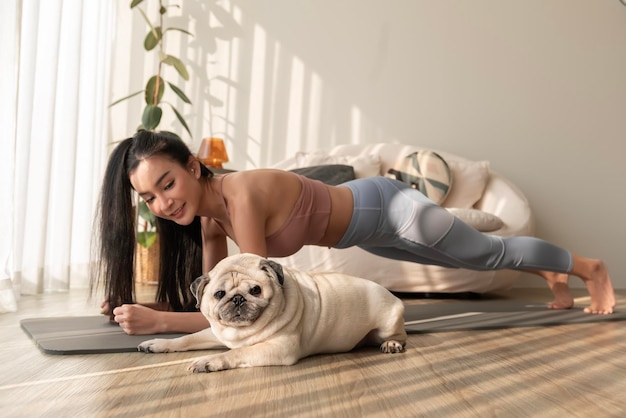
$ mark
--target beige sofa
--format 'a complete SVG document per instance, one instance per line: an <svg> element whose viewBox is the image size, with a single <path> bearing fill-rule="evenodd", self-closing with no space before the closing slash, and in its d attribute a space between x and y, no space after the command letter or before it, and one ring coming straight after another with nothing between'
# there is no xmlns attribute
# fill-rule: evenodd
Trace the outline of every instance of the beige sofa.
<svg viewBox="0 0 626 418"><path fill-rule="evenodd" d="M314 246L306 246L292 256L274 259L282 264L309 271L337 271L372 280L393 291L400 292L449 293L469 292L482 293L506 289L512 285L520 273L510 270L488 271L474 271L462 269L452 269L387 259L371 254L357 247L345 249L332 249ZM533 235L532 213L528 202L521 190L501 175L491 170L487 161L472 161L446 152L430 149L442 157L450 169L452 180L449 194L441 204L456 215L484 232L501 236ZM287 169L328 164L346 164L354 167L357 178L373 175L385 175L389 169L395 167L409 154L425 148L417 146L392 143L341 145L328 151L302 152L275 165L275 168Z"/></svg>

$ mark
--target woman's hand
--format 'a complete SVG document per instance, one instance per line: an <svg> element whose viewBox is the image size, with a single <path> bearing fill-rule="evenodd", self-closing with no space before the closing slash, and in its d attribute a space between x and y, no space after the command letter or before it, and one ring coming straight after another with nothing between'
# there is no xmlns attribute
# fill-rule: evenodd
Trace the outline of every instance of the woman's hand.
<svg viewBox="0 0 626 418"><path fill-rule="evenodd" d="M162 323L159 318L162 312L155 310L139 304L126 304L116 307L113 311L114 319L127 334L131 335L154 334L163 332Z"/></svg>

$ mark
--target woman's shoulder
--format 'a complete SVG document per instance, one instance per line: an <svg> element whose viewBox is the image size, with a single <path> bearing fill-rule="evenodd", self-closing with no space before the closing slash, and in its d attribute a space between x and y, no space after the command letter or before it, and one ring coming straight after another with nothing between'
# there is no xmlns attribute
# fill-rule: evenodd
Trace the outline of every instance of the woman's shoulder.
<svg viewBox="0 0 626 418"><path fill-rule="evenodd" d="M226 174L224 180L225 183L230 183L229 185L236 186L240 189L243 184L249 184L259 186L268 182L278 182L279 185L282 182L292 182L299 177L297 174L285 170L269 168L262 168L258 169L254 169L238 171Z"/></svg>
<svg viewBox="0 0 626 418"><path fill-rule="evenodd" d="M298 175L284 170L268 168L263 168L234 172L229 174L224 178L222 188L224 196L228 199L229 198L249 196L256 196L262 198L265 196L273 196L288 193L288 191L294 189L298 191L301 187L301 181Z"/></svg>
<svg viewBox="0 0 626 418"><path fill-rule="evenodd" d="M256 168L254 169L240 170L236 171L232 171L226 174L229 176L256 176L260 175L267 176L293 176L295 173L285 170L274 168Z"/></svg>

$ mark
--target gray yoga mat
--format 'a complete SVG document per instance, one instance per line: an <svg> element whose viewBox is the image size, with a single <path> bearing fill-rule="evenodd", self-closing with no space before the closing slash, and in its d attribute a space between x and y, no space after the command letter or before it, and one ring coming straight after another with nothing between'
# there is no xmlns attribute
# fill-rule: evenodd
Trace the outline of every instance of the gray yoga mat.
<svg viewBox="0 0 626 418"><path fill-rule="evenodd" d="M175 338L186 334L133 335L126 334L117 323L111 322L108 317L101 315L95 316L77 316L55 317L25 319L21 320L21 327L34 341L44 353L57 355L64 354L86 354L132 352L137 350L137 346L143 341L154 338Z"/></svg>
<svg viewBox="0 0 626 418"><path fill-rule="evenodd" d="M595 315L583 313L583 307L576 307L565 310L556 310L548 309L546 303L511 300L474 300L476 301L446 302L412 305L405 305L405 327L408 333L426 333L469 330L486 330L518 327L549 326L626 320L626 312L615 312L609 315Z"/></svg>
<svg viewBox="0 0 626 418"><path fill-rule="evenodd" d="M428 333L450 331L499 329L515 327L548 326L622 320L626 319L626 312L619 312L609 315L586 315L580 307L567 310L549 310L544 303L501 300L477 300L475 301L450 301L422 304L405 304L405 325L408 333ZM56 317L25 319L21 321L21 326L43 352L50 354L85 354L130 352L137 351L137 345L143 341L153 338L175 338L185 334L169 334L132 336L125 333L119 326L103 316L82 316L78 317Z"/></svg>

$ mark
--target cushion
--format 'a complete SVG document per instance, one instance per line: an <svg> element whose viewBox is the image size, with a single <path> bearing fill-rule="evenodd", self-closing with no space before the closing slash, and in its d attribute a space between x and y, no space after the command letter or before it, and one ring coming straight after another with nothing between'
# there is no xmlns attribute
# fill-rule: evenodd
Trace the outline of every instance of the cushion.
<svg viewBox="0 0 626 418"><path fill-rule="evenodd" d="M352 166L340 164L331 164L327 165L322 165L298 168L289 171L299 174L312 179L319 180L330 185L337 185L355 179L355 171Z"/></svg>
<svg viewBox="0 0 626 418"><path fill-rule="evenodd" d="M426 150L421 150L408 155L394 164L394 167L389 169L386 176L406 183L412 187L417 189L430 199L439 204L443 202L450 191L452 180L452 176L447 163L440 155L435 152Z"/></svg>
<svg viewBox="0 0 626 418"><path fill-rule="evenodd" d="M493 214L476 209L458 208L447 208L448 211L461 220L481 232L490 232L501 228L504 224L501 218Z"/></svg>
<svg viewBox="0 0 626 418"><path fill-rule="evenodd" d="M489 161L462 161L449 159L448 162L452 175L453 181L453 186L442 204L444 207L457 208L472 208L477 201L482 197L489 178Z"/></svg>
<svg viewBox="0 0 626 418"><path fill-rule="evenodd" d="M216 175L226 174L236 172L237 170L228 169L212 167L206 167Z"/></svg>
<svg viewBox="0 0 626 418"><path fill-rule="evenodd" d="M380 169L381 163L379 155L373 154L362 156L353 156L331 155L323 151L315 151L311 152L298 152L295 157L297 167L300 168L312 166L338 164L348 165L353 166L356 178L370 177L380 175Z"/></svg>
<svg viewBox="0 0 626 418"><path fill-rule="evenodd" d="M293 172L315 180L318 180L330 185L337 185L355 179L355 171L352 166L340 164L330 164L328 165L323 165L299 168L288 170ZM212 167L210 169L216 175L226 174L236 172L236 170L214 168Z"/></svg>

